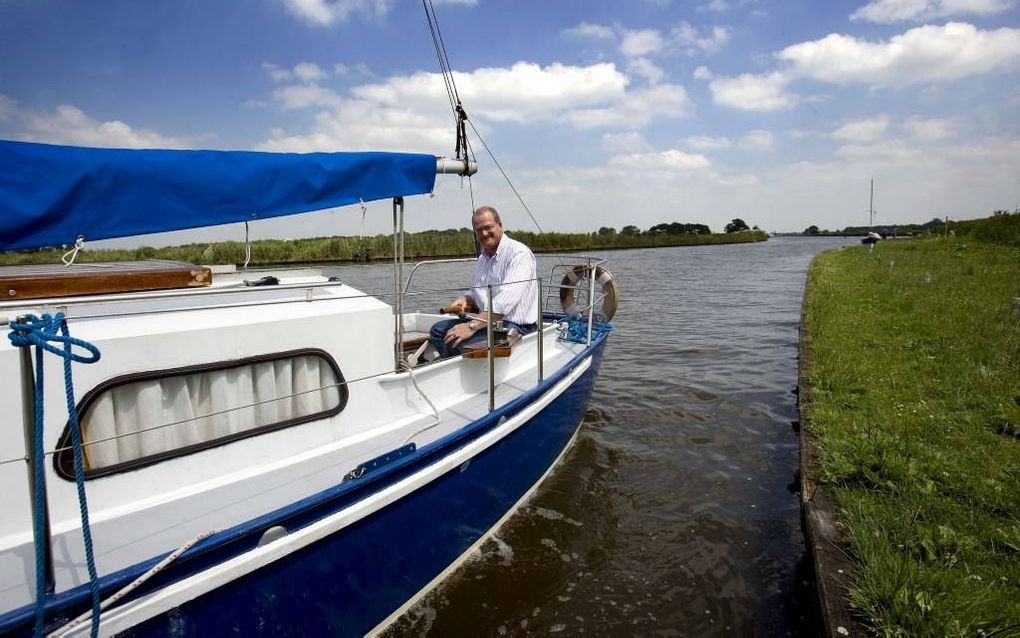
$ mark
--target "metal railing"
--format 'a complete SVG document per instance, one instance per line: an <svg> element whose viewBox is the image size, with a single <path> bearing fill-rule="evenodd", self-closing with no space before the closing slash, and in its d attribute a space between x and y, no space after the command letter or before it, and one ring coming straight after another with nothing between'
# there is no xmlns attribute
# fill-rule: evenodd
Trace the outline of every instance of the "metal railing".
<svg viewBox="0 0 1020 638"><path fill-rule="evenodd" d="M592 329L596 304L603 302L608 294L604 292L596 298L595 292L596 274L598 269L607 263L607 259L582 255L578 257L585 260L584 264L571 263L573 264L560 263L553 265L550 269L549 279L550 283L549 288L551 293L554 286L559 291L562 298L564 290L573 290L578 296L575 302L579 312L587 311L587 332L586 345L590 345L592 340ZM583 269L584 273L588 280L586 287L567 285L568 273L576 273L579 267ZM564 274L559 284L555 284L556 274L560 271ZM585 293L584 298L579 294ZM583 278L578 276L578 280Z"/></svg>

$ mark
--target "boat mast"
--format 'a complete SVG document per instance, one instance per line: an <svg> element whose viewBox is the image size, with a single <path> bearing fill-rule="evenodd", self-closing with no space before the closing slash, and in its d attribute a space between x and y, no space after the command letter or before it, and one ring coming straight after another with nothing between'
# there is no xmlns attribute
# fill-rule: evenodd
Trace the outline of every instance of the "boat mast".
<svg viewBox="0 0 1020 638"><path fill-rule="evenodd" d="M873 207L874 185L874 181L872 177L870 184L869 216L869 231L873 231L873 221L874 211Z"/></svg>

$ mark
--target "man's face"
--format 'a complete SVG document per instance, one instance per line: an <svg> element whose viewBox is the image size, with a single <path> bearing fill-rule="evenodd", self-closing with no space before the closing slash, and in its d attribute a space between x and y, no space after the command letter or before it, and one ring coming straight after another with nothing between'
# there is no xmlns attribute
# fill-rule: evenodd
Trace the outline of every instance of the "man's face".
<svg viewBox="0 0 1020 638"><path fill-rule="evenodd" d="M488 212L486 212L473 218L473 225L475 236L484 251L490 256L495 254L503 234L502 226L496 222L492 214Z"/></svg>

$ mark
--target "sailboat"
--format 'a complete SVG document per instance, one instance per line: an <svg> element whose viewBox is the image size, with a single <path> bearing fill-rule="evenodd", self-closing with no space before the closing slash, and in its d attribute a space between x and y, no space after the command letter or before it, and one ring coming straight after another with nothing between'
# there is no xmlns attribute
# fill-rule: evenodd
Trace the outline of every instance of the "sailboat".
<svg viewBox="0 0 1020 638"><path fill-rule="evenodd" d="M392 293L369 294L344 283L336 268L219 271L206 266L166 261L0 267L4 293L0 317L11 338L0 344L0 403L6 406L0 460L0 634L109 635L304 633L355 636L380 631L444 578L526 500L569 449L584 415L605 350L615 298L607 296L608 273L601 258L576 258L525 284L535 287L539 329L509 344L495 344L500 326L488 321L489 344L478 353L421 364L412 356L443 313L407 307L415 267L406 278L402 250L404 207L432 191L438 175L469 175L477 166L466 158L384 152L284 154L240 151L123 150L0 141L0 251L69 244L75 237L98 239L234 223L384 200L392 202L395 255Z"/></svg>
<svg viewBox="0 0 1020 638"><path fill-rule="evenodd" d="M861 243L865 245L872 245L882 239L881 235L873 230L874 228L873 222L874 212L873 202L874 196L874 181L872 178L870 188L869 211L869 231L867 235L861 239Z"/></svg>

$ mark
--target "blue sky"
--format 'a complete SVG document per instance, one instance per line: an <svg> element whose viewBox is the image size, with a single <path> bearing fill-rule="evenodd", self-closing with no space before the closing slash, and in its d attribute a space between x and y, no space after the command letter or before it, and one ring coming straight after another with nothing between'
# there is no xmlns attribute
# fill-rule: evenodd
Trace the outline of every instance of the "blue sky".
<svg viewBox="0 0 1020 638"><path fill-rule="evenodd" d="M799 231L812 224L829 229L868 223L868 180L875 179L878 223L924 222L934 217L968 218L1020 207L1020 5L1016 0L861 0L854 2L806 0L632 0L626 3L591 0L434 0L464 106L545 230L580 231L674 221L707 223L717 232L734 216L769 230ZM286 151L395 150L451 154L454 132L423 9L415 0L179 0L175 2L0 0L0 138L93 146L246 149ZM388 229L388 205L371 204L364 225L357 209L258 222L254 237L373 233ZM409 202L410 229L466 226L470 210L470 188L458 178L442 177L435 196ZM476 201L500 208L508 228L535 228L475 139L482 172L471 183ZM143 240L150 244L241 236L237 227Z"/></svg>

